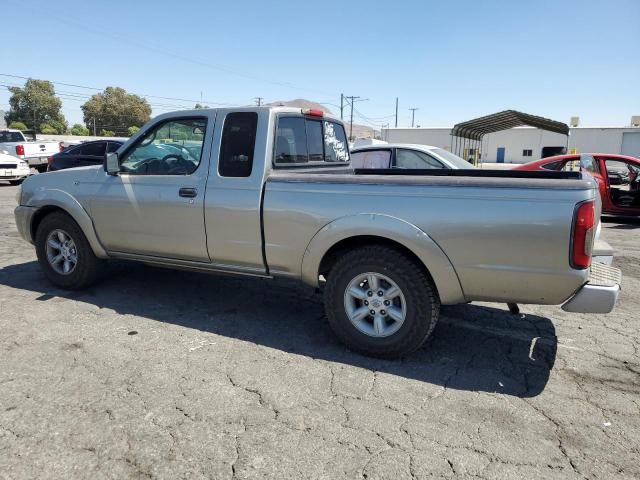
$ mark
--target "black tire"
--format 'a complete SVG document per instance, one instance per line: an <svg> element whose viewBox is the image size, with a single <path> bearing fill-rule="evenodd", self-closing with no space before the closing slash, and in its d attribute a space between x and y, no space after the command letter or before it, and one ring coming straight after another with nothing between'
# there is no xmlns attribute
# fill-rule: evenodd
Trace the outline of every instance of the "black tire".
<svg viewBox="0 0 640 480"><path fill-rule="evenodd" d="M33 168L39 173L44 173L47 171L48 165L49 164L40 164L34 167Z"/></svg>
<svg viewBox="0 0 640 480"><path fill-rule="evenodd" d="M13 180L11 180L9 181L10 185L15 186L21 185L23 183L24 179L23 177L23 179Z"/></svg>
<svg viewBox="0 0 640 480"><path fill-rule="evenodd" d="M74 290L84 288L96 282L102 274L106 262L96 257L83 232L74 220L66 213L58 211L46 216L38 226L35 238L36 253L41 267L45 275L53 284L64 289ZM71 273L61 274L54 270L47 259L46 244L49 234L56 229L64 230L73 240L77 251L77 264Z"/></svg>
<svg viewBox="0 0 640 480"><path fill-rule="evenodd" d="M328 274L324 294L325 311L331 327L339 339L350 349L366 355L382 358L396 358L408 355L423 345L436 326L440 308L440 302L431 278L421 264L396 249L379 245L371 245L347 252L338 259ZM386 337L372 337L362 332L350 321L345 308L344 293L350 282L359 275L368 272L379 273L394 281L403 293L406 304L406 315L404 321L398 331Z"/></svg>

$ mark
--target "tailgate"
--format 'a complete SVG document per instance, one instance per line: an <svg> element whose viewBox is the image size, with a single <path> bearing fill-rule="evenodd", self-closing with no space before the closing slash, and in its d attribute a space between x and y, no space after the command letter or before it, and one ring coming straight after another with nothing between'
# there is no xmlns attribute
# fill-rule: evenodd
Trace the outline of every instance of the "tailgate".
<svg viewBox="0 0 640 480"><path fill-rule="evenodd" d="M54 154L59 152L59 142L54 142L49 141L47 142L41 142L27 143L21 144L24 146L25 154L24 156L27 158L40 157L46 157Z"/></svg>

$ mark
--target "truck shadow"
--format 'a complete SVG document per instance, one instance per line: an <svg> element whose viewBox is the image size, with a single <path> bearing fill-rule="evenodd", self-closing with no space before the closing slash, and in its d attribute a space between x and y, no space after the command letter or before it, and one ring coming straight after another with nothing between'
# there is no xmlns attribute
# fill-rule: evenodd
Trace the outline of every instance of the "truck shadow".
<svg viewBox="0 0 640 480"><path fill-rule="evenodd" d="M90 304L124 314L139 316L153 321L169 323L323 360L342 363L460 390L492 392L521 397L534 397L543 391L555 360L557 346L554 326L549 319L533 315L512 316L507 310L469 304L443 308L440 321L432 337L422 349L403 360L388 361L369 358L351 352L336 340L324 317L321 294L297 282L216 276L148 267L137 264L121 263L113 265L111 274L101 283L85 291L71 292L56 289L45 279L36 262L7 266L0 270L0 284L36 292L38 301L57 301L61 298ZM90 321L100 321L100 316L92 316Z"/></svg>

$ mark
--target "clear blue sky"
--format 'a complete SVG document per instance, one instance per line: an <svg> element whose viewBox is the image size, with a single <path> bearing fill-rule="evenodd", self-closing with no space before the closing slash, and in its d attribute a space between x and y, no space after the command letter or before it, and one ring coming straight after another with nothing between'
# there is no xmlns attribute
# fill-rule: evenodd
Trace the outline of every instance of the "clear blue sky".
<svg viewBox="0 0 640 480"><path fill-rule="evenodd" d="M221 2L202 0L162 1L0 0L5 20L0 31L4 52L1 73L94 87L121 86L134 93L214 102L246 105L259 95L268 101L302 98L339 105L340 92L370 99L355 106L366 119L356 117L357 122L379 124L393 121L395 96L400 98L399 127L410 124L410 107L417 107L416 123L425 126L445 126L510 107L567 122L572 115L580 115L583 125L627 125L632 114L640 115L640 0L420 1L258 1L238 0ZM55 85L63 94L64 113L71 124L82 120L80 106L92 90ZM149 98L156 114L193 102ZM0 87L0 109L8 109L8 91ZM23 84L23 80L0 76L2 84Z"/></svg>

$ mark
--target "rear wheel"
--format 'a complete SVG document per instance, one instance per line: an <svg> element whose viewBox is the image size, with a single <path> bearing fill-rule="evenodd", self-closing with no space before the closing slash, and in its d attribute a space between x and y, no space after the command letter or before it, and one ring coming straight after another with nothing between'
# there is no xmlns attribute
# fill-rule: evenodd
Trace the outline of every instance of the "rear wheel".
<svg viewBox="0 0 640 480"><path fill-rule="evenodd" d="M385 358L401 357L415 351L425 342L435 327L438 318L440 303L434 286L425 269L414 260L401 252L389 247L372 245L345 253L335 264L328 275L324 298L326 314L336 335L351 349L367 355Z"/></svg>
<svg viewBox="0 0 640 480"><path fill-rule="evenodd" d="M55 212L48 215L43 219L38 227L35 240L37 256L42 269L49 280L57 286L67 289L80 289L90 285L98 279L103 270L104 262L96 257L80 227L69 215L63 212Z"/></svg>

